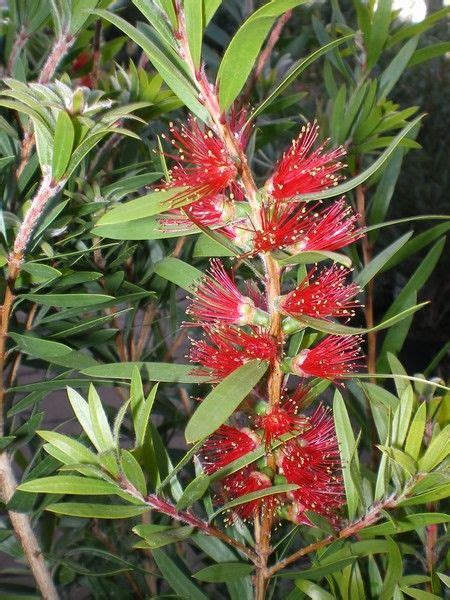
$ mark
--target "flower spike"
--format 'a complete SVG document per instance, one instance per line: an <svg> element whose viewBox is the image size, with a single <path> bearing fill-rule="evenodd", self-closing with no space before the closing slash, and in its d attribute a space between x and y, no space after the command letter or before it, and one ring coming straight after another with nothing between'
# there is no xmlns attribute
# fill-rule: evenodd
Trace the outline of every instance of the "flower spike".
<svg viewBox="0 0 450 600"><path fill-rule="evenodd" d="M233 500L251 493L263 490L272 487L271 479L265 474L258 471L253 471L249 467L239 471L223 480L223 494L225 501ZM277 507L281 502L284 495L278 494L274 494L244 503L235 507L227 520L231 524L239 518L245 521L252 520L260 511L269 511L274 513Z"/></svg>
<svg viewBox="0 0 450 600"><path fill-rule="evenodd" d="M319 128L316 122L304 125L297 139L293 140L290 149L283 156L277 166L273 175L266 184L266 188L269 194L277 200L286 200L298 195L321 191L337 185L342 176L334 174L345 166L338 160L347 154L342 146L330 151L325 151L328 140L314 150L312 148L318 137Z"/></svg>
<svg viewBox="0 0 450 600"><path fill-rule="evenodd" d="M247 429L239 429L226 425L221 425L218 430L211 435L204 443L199 453L199 457L205 473L209 475L226 466L235 460L254 450L260 443L256 434Z"/></svg>
<svg viewBox="0 0 450 600"><path fill-rule="evenodd" d="M278 353L278 345L275 339L269 334L253 327L250 332L245 331L221 324L204 325L205 334L211 343L205 340L193 340L189 357L192 362L198 363L208 370L205 372L209 375L209 369L212 369L212 378L220 381L236 369L250 360L258 358L262 360L273 361ZM196 373L203 374L206 370L201 368L194 369Z"/></svg>
<svg viewBox="0 0 450 600"><path fill-rule="evenodd" d="M333 265L332 267L323 269L317 276L317 267L313 268L295 289L278 300L278 307L283 313L295 317L305 315L317 318L344 317L349 318L354 316L354 308L359 306L358 301L352 299L359 293L360 289L354 282L346 286L346 279L350 271L341 266Z"/></svg>
<svg viewBox="0 0 450 600"><path fill-rule="evenodd" d="M363 357L360 351L360 344L363 339L359 336L344 336L330 335L325 338L318 344L312 348L303 350L296 356L290 360L290 368L294 374L303 377L318 377L331 380L338 379L345 375L354 371L354 369L360 365Z"/></svg>
<svg viewBox="0 0 450 600"><path fill-rule="evenodd" d="M171 180L167 187L187 187L185 191L175 194L173 204L181 203L190 198L195 201L210 199L228 192L231 196L235 195L242 196L242 192L236 181L238 173L237 168L227 151L222 141L210 130L201 128L195 118L190 117L187 123L178 129L172 125L170 129L171 143L178 152L178 155L167 155L178 162L171 170Z"/></svg>
<svg viewBox="0 0 450 600"><path fill-rule="evenodd" d="M296 240L293 244L289 245L288 251L294 254L304 251L334 251L352 243L364 235L363 230L357 226L359 215L352 212L352 210L346 203L343 197L322 211L315 213L309 213L305 219L303 225L303 235Z"/></svg>
<svg viewBox="0 0 450 600"><path fill-rule="evenodd" d="M281 471L288 482L298 485L298 489L287 494L294 501L290 511L292 520L300 524L312 525L304 512L309 509L324 516L334 522L336 521L336 510L341 507L345 500L341 474L341 468L338 444L335 433L333 419L329 410L320 405L308 420L304 433L284 444L279 452L277 461Z"/></svg>
<svg viewBox="0 0 450 600"><path fill-rule="evenodd" d="M251 324L256 309L254 302L251 298L243 295L238 289L233 279L228 275L220 261L216 259L211 259L209 271L195 291L195 295L187 312L202 323L219 321L239 325Z"/></svg>

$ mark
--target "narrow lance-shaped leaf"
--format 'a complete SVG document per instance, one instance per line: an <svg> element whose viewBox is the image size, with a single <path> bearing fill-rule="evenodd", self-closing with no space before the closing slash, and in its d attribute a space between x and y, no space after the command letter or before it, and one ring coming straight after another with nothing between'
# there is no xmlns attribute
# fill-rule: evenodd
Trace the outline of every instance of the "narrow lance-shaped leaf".
<svg viewBox="0 0 450 600"><path fill-rule="evenodd" d="M56 123L53 144L52 173L53 178L58 181L63 177L69 163L74 141L75 133L71 118L66 111L60 111L57 118Z"/></svg>
<svg viewBox="0 0 450 600"><path fill-rule="evenodd" d="M273 0L253 13L244 23L237 32L227 48L220 64L217 76L217 82L219 89L219 101L221 109L225 111L229 108L242 89L252 69L264 41L277 17L292 8L300 4L305 0Z"/></svg>
<svg viewBox="0 0 450 600"><path fill-rule="evenodd" d="M321 47L303 59L294 64L283 79L268 96L251 114L247 122L254 119L271 105L276 98L310 65L316 60L336 47L346 42L348 42L354 37L354 33L333 41Z"/></svg>
<svg viewBox="0 0 450 600"><path fill-rule="evenodd" d="M370 166L357 176L350 179L344 183L320 192L299 195L292 199L292 201L312 201L324 199L342 195L355 188L366 180L379 170L389 157L413 128L416 127L424 115L419 115L399 132L393 139L389 145L379 157Z"/></svg>
<svg viewBox="0 0 450 600"><path fill-rule="evenodd" d="M256 359L248 362L238 368L219 383L201 403L187 425L185 435L188 443L193 443L208 436L216 430L227 420L262 377L266 371L268 366L267 362Z"/></svg>

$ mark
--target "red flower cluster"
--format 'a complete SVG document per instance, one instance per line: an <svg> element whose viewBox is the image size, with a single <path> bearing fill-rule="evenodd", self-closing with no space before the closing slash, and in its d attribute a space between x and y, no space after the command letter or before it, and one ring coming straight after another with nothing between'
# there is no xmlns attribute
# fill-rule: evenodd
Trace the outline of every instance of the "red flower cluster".
<svg viewBox="0 0 450 600"><path fill-rule="evenodd" d="M346 279L350 271L341 266L334 265L330 268L324 269L316 276L317 268L313 268L296 288L286 295L280 298L278 304L280 310L285 314L297 317L304 315L324 319L332 317L354 317L354 308L359 306L358 301L352 300L360 291L359 287L354 283L346 285Z"/></svg>
<svg viewBox="0 0 450 600"><path fill-rule="evenodd" d="M203 325L205 336L210 343L204 339L200 340L193 340L189 358L192 362L199 363L203 368L196 369L196 373L212 374L213 380L219 380L224 378L240 366L253 359L266 360L270 362L274 360L278 353L278 345L276 341L269 333L262 331L258 328L252 327L247 331L219 323L211 325Z"/></svg>
<svg viewBox="0 0 450 600"><path fill-rule="evenodd" d="M328 152L324 151L328 140L313 151L313 146L317 140L319 128L316 122L303 126L298 138L293 141L289 150L284 153L273 174L266 184L266 188L269 194L277 200L289 200L297 195L321 191L337 184L342 177L335 173L343 168L343 164L338 160L346 155L344 148L340 147Z"/></svg>
<svg viewBox="0 0 450 600"><path fill-rule="evenodd" d="M178 152L168 188L178 188L172 200L185 204L184 210L170 213L171 223L186 224L189 220L217 228L251 256L283 250L290 253L336 251L357 240L364 233L358 226L358 217L342 198L327 206L300 201L297 197L335 186L341 178L343 149L326 150L327 141L314 149L318 134L317 124L306 125L279 162L261 193L259 212L243 198L239 169L220 138L191 118L185 127L171 129L171 142ZM320 405L309 418L301 413L314 397L301 384L291 397L265 403L259 387L241 407L242 415L232 420L235 425L223 424L204 443L199 455L205 474L211 475L228 466L221 481L220 501L243 500L234 507L229 520L250 519L265 511L310 526L307 511L318 512L333 523L344 500L338 448L331 414ZM214 259L195 291L187 312L194 319L192 324L203 329L203 338L193 340L188 358L197 365L194 372L209 376L212 382L219 382L251 359L259 359L304 379L314 377L338 381L361 364L360 337L330 335L311 345L305 344L295 356L283 358L285 349L282 335L274 336L270 324L270 314L286 315L288 325L307 316L322 319L351 318L358 304L358 285L348 282L350 271L336 264L320 269L313 267L295 288L276 298L264 296L255 281L241 283L226 271L220 260ZM245 147L249 133L241 116L232 114L229 118L237 144ZM243 466L242 458L263 445L267 457ZM280 481L297 487L286 493L269 493ZM260 491L260 497L247 496Z"/></svg>

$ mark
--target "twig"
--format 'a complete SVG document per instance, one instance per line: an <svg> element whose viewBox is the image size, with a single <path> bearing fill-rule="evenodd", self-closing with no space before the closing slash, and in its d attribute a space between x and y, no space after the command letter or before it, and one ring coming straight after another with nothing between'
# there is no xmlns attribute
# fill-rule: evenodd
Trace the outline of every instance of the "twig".
<svg viewBox="0 0 450 600"><path fill-rule="evenodd" d="M26 29L23 24L19 30L14 41L8 60L7 65L7 74L11 77L15 64L20 53L24 47L28 38L28 34Z"/></svg>
<svg viewBox="0 0 450 600"><path fill-rule="evenodd" d="M72 35L67 32L63 32L56 40L37 80L39 84L47 85L52 78L59 64L74 43L75 39ZM16 178L19 178L25 167L30 157L31 152L34 146L34 135L31 130L27 130L22 141L20 152L20 159L18 167L16 171Z"/></svg>
<svg viewBox="0 0 450 600"><path fill-rule="evenodd" d="M391 496L385 500L372 506L371 510L362 518L349 524L344 528L336 533L302 548L286 558L280 561L267 570L266 575L269 578L292 563L296 562L299 558L325 547L337 540L342 540L357 534L361 530L377 522L383 515L384 509L392 509L399 505L399 503L408 497L413 486L417 484L425 475L419 474L411 479L400 494Z"/></svg>
<svg viewBox="0 0 450 600"><path fill-rule="evenodd" d="M190 512L178 510L174 505L155 494L150 494L144 497L140 493L128 480L120 479L117 481L123 490L147 505L151 508L168 516L174 520L192 526L206 534L217 538L238 550L256 564L260 562L257 554L243 544L236 540L217 528L204 521Z"/></svg>
<svg viewBox="0 0 450 600"><path fill-rule="evenodd" d="M8 336L10 320L15 297L14 292L15 283L20 271L27 247L38 222L50 199L62 189L64 182L54 182L49 174L44 174L40 186L20 227L11 252L8 259L8 275L3 302L0 313L0 437L4 435L4 401L6 392L4 379L6 362L6 341ZM9 516L15 534L23 549L34 578L44 600L58 600L58 594L45 563L36 537L32 529L29 515L8 511ZM0 455L0 494L3 501L7 504L15 492L16 485L11 458L5 450Z"/></svg>

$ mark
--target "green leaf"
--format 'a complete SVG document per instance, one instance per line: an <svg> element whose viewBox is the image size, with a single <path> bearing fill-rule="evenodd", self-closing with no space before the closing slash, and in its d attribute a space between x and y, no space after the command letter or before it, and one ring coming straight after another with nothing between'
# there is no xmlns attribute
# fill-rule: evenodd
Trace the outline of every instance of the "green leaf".
<svg viewBox="0 0 450 600"><path fill-rule="evenodd" d="M184 10L186 26L186 31L191 54L194 65L198 68L201 62L201 53L203 30L203 2L198 0L184 0Z"/></svg>
<svg viewBox="0 0 450 600"><path fill-rule="evenodd" d="M190 482L183 492L183 493L178 501L176 506L178 510L183 510L186 508L191 506L205 494L209 487L210 483L210 479L206 474L201 474Z"/></svg>
<svg viewBox="0 0 450 600"><path fill-rule="evenodd" d="M185 432L187 443L193 443L208 436L220 427L237 408L266 372L268 366L267 362L254 359L241 366L223 380L205 397L188 423Z"/></svg>
<svg viewBox="0 0 450 600"><path fill-rule="evenodd" d="M423 441L425 431L427 412L427 406L425 402L422 402L417 411L411 423L407 436L405 446L405 452L409 455L416 461L418 460Z"/></svg>
<svg viewBox="0 0 450 600"><path fill-rule="evenodd" d="M211 583L215 583L229 581L234 581L252 573L254 569L252 565L243 563L231 562L222 562L222 563L206 567L193 574L193 577L201 581Z"/></svg>
<svg viewBox="0 0 450 600"><path fill-rule="evenodd" d="M425 302L409 308L371 328L360 328L348 326L322 319L318 319L304 315L296 319L302 324L325 333L329 333L337 335L353 335L367 333L371 331L378 331L388 328L404 319L424 307L429 302Z"/></svg>
<svg viewBox="0 0 450 600"><path fill-rule="evenodd" d="M334 561L328 561L313 567L299 571L294 571L286 572L281 571L276 574L276 577L291 579L305 579L318 581L330 574L336 571L340 571L355 561L356 556L349 556L349 557Z"/></svg>
<svg viewBox="0 0 450 600"><path fill-rule="evenodd" d="M201 233L198 237L194 248L193 255L195 258L204 257L210 258L211 257L215 257L234 256L234 252L225 248L222 244L214 240L210 237L203 233Z"/></svg>
<svg viewBox="0 0 450 600"><path fill-rule="evenodd" d="M335 596L332 595L316 584L307 580L300 580L300 579L295 582L296 587L306 594L306 595L313 600L335 600Z"/></svg>
<svg viewBox="0 0 450 600"><path fill-rule="evenodd" d="M69 163L74 143L75 133L71 118L66 111L60 111L57 118L56 123L53 144L52 173L53 178L57 181L62 179Z"/></svg>
<svg viewBox="0 0 450 600"><path fill-rule="evenodd" d="M116 299L112 296L101 294L94 294L23 294L18 297L29 300L45 306L60 307L89 307Z"/></svg>
<svg viewBox="0 0 450 600"><path fill-rule="evenodd" d="M139 525L133 528L133 532L145 539L145 542L135 544L134 548L139 548L156 549L171 544L177 543L191 536L191 535L195 528L188 526L173 528L168 526L152 525Z"/></svg>
<svg viewBox="0 0 450 600"><path fill-rule="evenodd" d="M87 503L64 502L62 503L55 503L45 506L45 510L61 515L93 519L93 518L104 519L121 519L130 518L134 516L140 515L151 509L147 506L127 506L107 504Z"/></svg>
<svg viewBox="0 0 450 600"><path fill-rule="evenodd" d="M382 73L379 79L379 97L381 98L386 97L393 88L401 76L408 64L417 46L419 38L418 35L409 40L400 50L387 67Z"/></svg>
<svg viewBox="0 0 450 600"><path fill-rule="evenodd" d="M273 0L253 13L243 24L234 36L226 50L219 67L217 75L217 84L219 88L219 103L222 110L226 111L231 105L241 91L251 72L265 39L278 16L303 2L305 0Z"/></svg>
<svg viewBox="0 0 450 600"><path fill-rule="evenodd" d="M450 425L447 425L440 433L433 437L424 455L419 462L419 469L423 472L429 472L445 460L450 453Z"/></svg>
<svg viewBox="0 0 450 600"><path fill-rule="evenodd" d="M31 275L32 283L41 283L50 281L56 279L62 275L61 271L47 265L38 263L30 262L26 262L21 265L21 270L26 272Z"/></svg>
<svg viewBox="0 0 450 600"><path fill-rule="evenodd" d="M89 387L88 399L89 411L93 431L99 447L98 448L99 452L107 452L110 450L114 449L114 441L107 417L102 405L101 401L93 385Z"/></svg>
<svg viewBox="0 0 450 600"><path fill-rule="evenodd" d="M400 506L415 506L421 504L426 504L438 501L442 499L447 499L450 495L450 486L449 482L444 484L436 487L424 493L415 495L399 503Z"/></svg>
<svg viewBox="0 0 450 600"><path fill-rule="evenodd" d="M371 24L369 34L365 45L367 49L367 68L370 69L374 67L382 51L388 36L389 28L391 21L392 0L380 0L377 5L373 20Z"/></svg>
<svg viewBox="0 0 450 600"><path fill-rule="evenodd" d="M174 257L169 256L156 263L154 267L154 271L155 273L180 287L189 291L194 291L196 286L203 277L203 273L191 265Z"/></svg>
<svg viewBox="0 0 450 600"><path fill-rule="evenodd" d="M114 25L123 32L143 49L151 62L171 89L189 109L193 113L204 122L208 121L209 115L203 105L198 101L196 92L191 82L187 79L185 75L150 38L122 18L114 14L104 10L96 10L94 12Z"/></svg>
<svg viewBox="0 0 450 600"><path fill-rule="evenodd" d="M298 489L299 486L294 484L280 484L243 495L228 502L212 513L209 517L210 522L216 518L221 513L229 510L237 506L272 495L281 494Z"/></svg>
<svg viewBox="0 0 450 600"><path fill-rule="evenodd" d="M364 288L368 282L372 280L387 262L390 258L394 256L399 249L411 238L413 232L408 232L399 238L394 242L388 246L371 260L358 274L354 281L361 287Z"/></svg>
<svg viewBox="0 0 450 600"><path fill-rule="evenodd" d="M427 30L440 20L446 17L450 11L450 7L447 6L435 12L434 12L419 23L410 24L400 28L394 33L388 41L388 47L391 47L396 44L405 39L407 39L419 34Z"/></svg>
<svg viewBox="0 0 450 600"><path fill-rule="evenodd" d="M168 190L155 191L146 195L119 205L109 210L97 221L96 226L105 226L109 225L122 224L127 222L152 216L168 210L170 207L170 199L177 195L181 188L172 188Z"/></svg>
<svg viewBox="0 0 450 600"><path fill-rule="evenodd" d="M69 346L60 343L37 338L31 335L23 335L15 333L10 333L10 336L16 343L23 352L30 354L33 356L47 360L58 356L70 354L72 350Z"/></svg>
<svg viewBox="0 0 450 600"><path fill-rule="evenodd" d="M132 379L133 368L137 367L146 379L150 381L159 381L173 383L199 383L206 382L211 379L207 376L192 375L193 366L189 364L183 364L138 362L132 363L113 363L100 365L83 369L81 372L89 377L112 379Z"/></svg>
<svg viewBox="0 0 450 600"><path fill-rule="evenodd" d="M322 56L345 42L349 42L354 36L354 34L350 34L324 45L317 50L313 52L307 57L296 62L289 70L283 79L268 96L250 115L248 121L255 119L260 114L267 109L280 94L310 65Z"/></svg>
<svg viewBox="0 0 450 600"><path fill-rule="evenodd" d="M59 475L57 476L45 477L21 483L17 488L20 491L35 493L65 494L74 495L107 495L116 494L121 488L111 483L97 479L85 477Z"/></svg>
<svg viewBox="0 0 450 600"><path fill-rule="evenodd" d="M406 595L419 600L441 600L443 596L439 596L435 594L419 589L413 587L409 587L401 586L400 589Z"/></svg>
<svg viewBox="0 0 450 600"><path fill-rule="evenodd" d="M182 597L191 600L208 600L208 597L200 591L184 573L182 569L170 558L161 550L154 550L152 554L155 561L164 578L167 582L174 590L178 594Z"/></svg>
<svg viewBox="0 0 450 600"><path fill-rule="evenodd" d="M333 405L333 413L337 436L339 445L341 460L343 467L343 474L347 503L348 516L351 521L356 517L359 504L359 497L357 485L361 485L359 481L354 481L355 476L359 478L359 466L357 460L357 453L356 442L344 401L340 392L336 389ZM352 469L352 464L355 460L356 456L355 468Z"/></svg>
<svg viewBox="0 0 450 600"><path fill-rule="evenodd" d="M89 407L88 403L84 399L77 391L70 387L67 387L67 395L73 411L83 430L89 438L98 451L101 451L101 445L97 439L92 425Z"/></svg>
<svg viewBox="0 0 450 600"><path fill-rule="evenodd" d="M169 231L160 216L154 215L149 217L108 225L95 226L92 230L92 233L101 237L117 240L138 240L161 239L172 238L199 233L199 229L192 225L189 229Z"/></svg>
<svg viewBox="0 0 450 600"><path fill-rule="evenodd" d="M405 126L392 140L388 146L380 156L365 170L357 176L348 180L344 183L328 189L324 191L307 194L300 194L291 200L294 201L312 201L335 197L346 193L361 184L378 171L411 130L415 128L423 117L423 115L420 115Z"/></svg>
<svg viewBox="0 0 450 600"><path fill-rule="evenodd" d="M422 528L432 524L446 523L450 521L450 515L443 513L419 513L395 518L395 520L390 521L362 529L358 535L362 538L368 538L370 539L375 536L395 535L409 531Z"/></svg>
<svg viewBox="0 0 450 600"><path fill-rule="evenodd" d="M140 405L136 412L136 419L134 420L136 437L136 447L141 447L144 445L145 439L147 433L148 425L151 413L156 396L158 386L154 385L147 398Z"/></svg>
<svg viewBox="0 0 450 600"><path fill-rule="evenodd" d="M427 46L416 51L411 58L408 64L409 67L415 66L421 63L436 57L443 56L449 52L450 52L450 42L444 42L440 43L427 45Z"/></svg>
<svg viewBox="0 0 450 600"><path fill-rule="evenodd" d="M36 433L51 445L61 451L69 457L73 463L79 463L94 464L98 463L98 458L94 453L81 443L57 432L49 431L37 431Z"/></svg>
<svg viewBox="0 0 450 600"><path fill-rule="evenodd" d="M388 564L386 574L380 594L380 600L392 600L395 588L403 572L403 562L402 555L399 548L395 542L394 542L388 537L387 542L389 546L388 557Z"/></svg>
<svg viewBox="0 0 450 600"><path fill-rule="evenodd" d="M120 453L121 459L120 463L125 476L142 495L145 496L147 492L147 488L144 474L141 467L135 457L127 450L122 449Z"/></svg>
<svg viewBox="0 0 450 600"><path fill-rule="evenodd" d="M325 251L305 251L289 257L280 259L278 261L280 265L307 264L312 264L326 260L330 260L342 264L348 268L350 268L352 264L351 258L343 254Z"/></svg>

